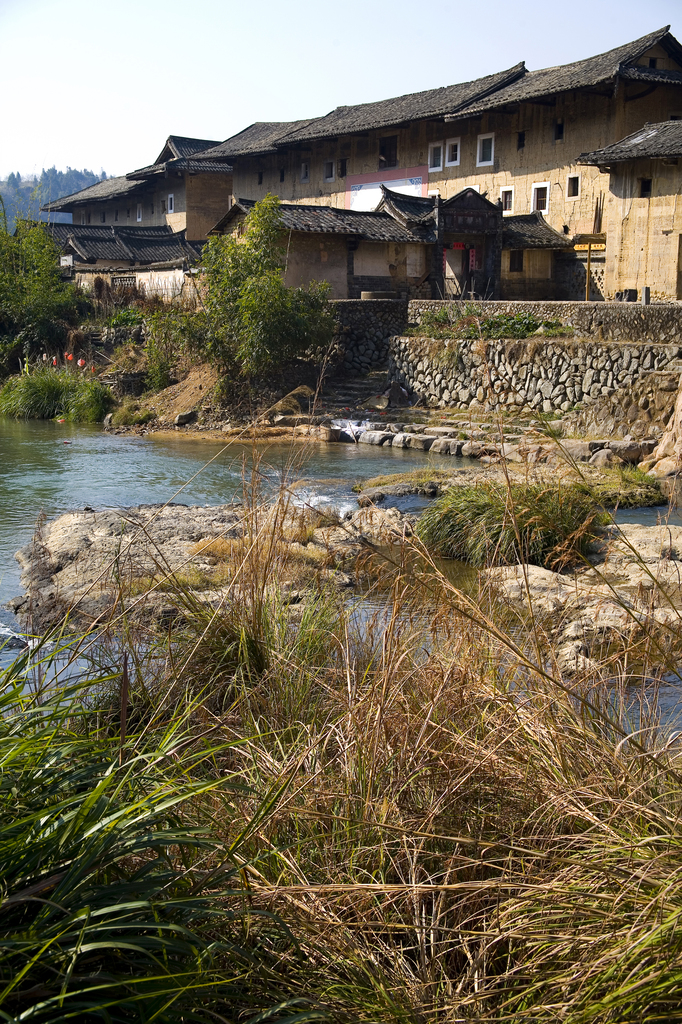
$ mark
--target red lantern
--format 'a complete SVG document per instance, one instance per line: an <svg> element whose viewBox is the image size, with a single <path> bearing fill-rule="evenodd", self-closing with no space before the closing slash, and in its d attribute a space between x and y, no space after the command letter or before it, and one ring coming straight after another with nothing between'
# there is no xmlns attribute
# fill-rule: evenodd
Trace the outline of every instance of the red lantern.
<svg viewBox="0 0 682 1024"><path fill-rule="evenodd" d="M69 361L73 361L73 354L68 353L66 357Z"/></svg>
<svg viewBox="0 0 682 1024"><path fill-rule="evenodd" d="M57 358L55 355L52 360L52 365L56 367L57 365Z"/></svg>
<svg viewBox="0 0 682 1024"><path fill-rule="evenodd" d="M83 368L86 364L84 359L80 358L77 362L77 364L79 368Z"/></svg>

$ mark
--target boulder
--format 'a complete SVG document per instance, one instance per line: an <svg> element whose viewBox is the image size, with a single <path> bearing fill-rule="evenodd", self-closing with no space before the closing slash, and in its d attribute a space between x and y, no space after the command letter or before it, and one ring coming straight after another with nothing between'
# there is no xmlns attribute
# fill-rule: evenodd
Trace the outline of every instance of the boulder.
<svg viewBox="0 0 682 1024"><path fill-rule="evenodd" d="M358 439L361 444L382 445L387 442L390 445L394 435L390 431L370 430L365 430L360 435Z"/></svg>
<svg viewBox="0 0 682 1024"><path fill-rule="evenodd" d="M179 426L189 424L196 420L197 414L195 410L190 410L188 411L179 413L175 416L174 423Z"/></svg>
<svg viewBox="0 0 682 1024"><path fill-rule="evenodd" d="M390 407L401 408L409 405L409 395L406 389L397 382L393 381L391 384L388 398Z"/></svg>
<svg viewBox="0 0 682 1024"><path fill-rule="evenodd" d="M437 437L432 444L430 450L433 453L450 455L452 442L449 438Z"/></svg>
<svg viewBox="0 0 682 1024"><path fill-rule="evenodd" d="M612 440L608 449L627 463L635 463L639 462L642 456L642 445L638 442L630 440Z"/></svg>
<svg viewBox="0 0 682 1024"><path fill-rule="evenodd" d="M399 432L393 436L392 447L397 448L404 448L408 447L408 439L410 435L404 432Z"/></svg>
<svg viewBox="0 0 682 1024"><path fill-rule="evenodd" d="M429 451L432 445L437 440L438 439L432 436L414 434L407 434L408 440L407 447L418 450Z"/></svg>
<svg viewBox="0 0 682 1024"><path fill-rule="evenodd" d="M366 403L366 408L380 410L385 410L389 405L389 396L383 395L377 395L369 398Z"/></svg>
<svg viewBox="0 0 682 1024"><path fill-rule="evenodd" d="M619 456L614 454L610 449L600 449L593 454L589 460L589 464L598 468L606 468L624 464L624 462Z"/></svg>

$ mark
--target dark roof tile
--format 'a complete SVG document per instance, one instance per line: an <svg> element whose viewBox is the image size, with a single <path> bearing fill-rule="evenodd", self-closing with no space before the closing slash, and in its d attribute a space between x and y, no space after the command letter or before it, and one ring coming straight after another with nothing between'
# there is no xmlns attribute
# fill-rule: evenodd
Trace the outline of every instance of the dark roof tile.
<svg viewBox="0 0 682 1024"><path fill-rule="evenodd" d="M607 165L611 163L642 158L678 158L682 156L682 121L672 120L658 123L646 124L636 132L615 143L600 150L581 154L576 162L583 164Z"/></svg>
<svg viewBox="0 0 682 1024"><path fill-rule="evenodd" d="M541 212L535 212L530 214L509 216L504 218L503 225L503 249L572 249L573 243L569 237L559 233L546 223Z"/></svg>
<svg viewBox="0 0 682 1024"><path fill-rule="evenodd" d="M236 135L229 138L218 145L202 153L200 157L202 161L208 159L231 158L238 156L253 155L275 151L277 142L287 135L312 123L310 118L291 122L258 122L251 125Z"/></svg>
<svg viewBox="0 0 682 1024"><path fill-rule="evenodd" d="M70 195L51 202L42 206L41 210L49 212L69 211L73 206L86 204L90 202L104 201L133 194L141 190L143 186L138 182L128 180L126 176L106 179Z"/></svg>
<svg viewBox="0 0 682 1024"><path fill-rule="evenodd" d="M132 228L112 226L72 225L50 225L48 229L61 249L70 249L84 262L103 260L149 264L193 260L199 257L202 243L187 242L184 232L173 233L168 227Z"/></svg>

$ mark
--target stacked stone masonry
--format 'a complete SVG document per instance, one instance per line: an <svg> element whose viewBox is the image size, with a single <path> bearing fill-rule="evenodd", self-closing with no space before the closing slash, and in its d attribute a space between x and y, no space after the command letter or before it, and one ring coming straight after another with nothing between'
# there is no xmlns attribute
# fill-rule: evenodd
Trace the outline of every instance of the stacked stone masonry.
<svg viewBox="0 0 682 1024"><path fill-rule="evenodd" d="M520 341L438 341L428 338L394 337L391 344L389 374L412 391L423 395L428 406L490 409L515 406L544 412L569 411L577 402L588 403L630 386L643 372L671 369L682 352L678 344L619 344L579 339L561 339L531 338Z"/></svg>
<svg viewBox="0 0 682 1024"><path fill-rule="evenodd" d="M364 374L374 368L385 368L388 363L391 337L402 332L407 322L407 302L394 300L350 300L334 300L332 304L339 328L335 337L339 367L349 376Z"/></svg>

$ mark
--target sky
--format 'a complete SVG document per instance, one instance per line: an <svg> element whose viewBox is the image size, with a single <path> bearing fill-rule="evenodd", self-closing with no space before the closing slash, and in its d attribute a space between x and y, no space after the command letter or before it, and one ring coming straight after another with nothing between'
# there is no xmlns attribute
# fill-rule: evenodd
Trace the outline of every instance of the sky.
<svg viewBox="0 0 682 1024"><path fill-rule="evenodd" d="M169 133L221 141L257 121L283 121L322 115L337 106L366 102L477 78L510 67L523 59L531 70L586 58L669 24L682 40L682 0L585 0L535 5L489 0L484 5L456 0L434 7L413 0L324 2L320 0L250 0L117 0L117 4L85 0L0 0L0 179L15 170L28 175L53 165L121 174L154 161Z"/></svg>

